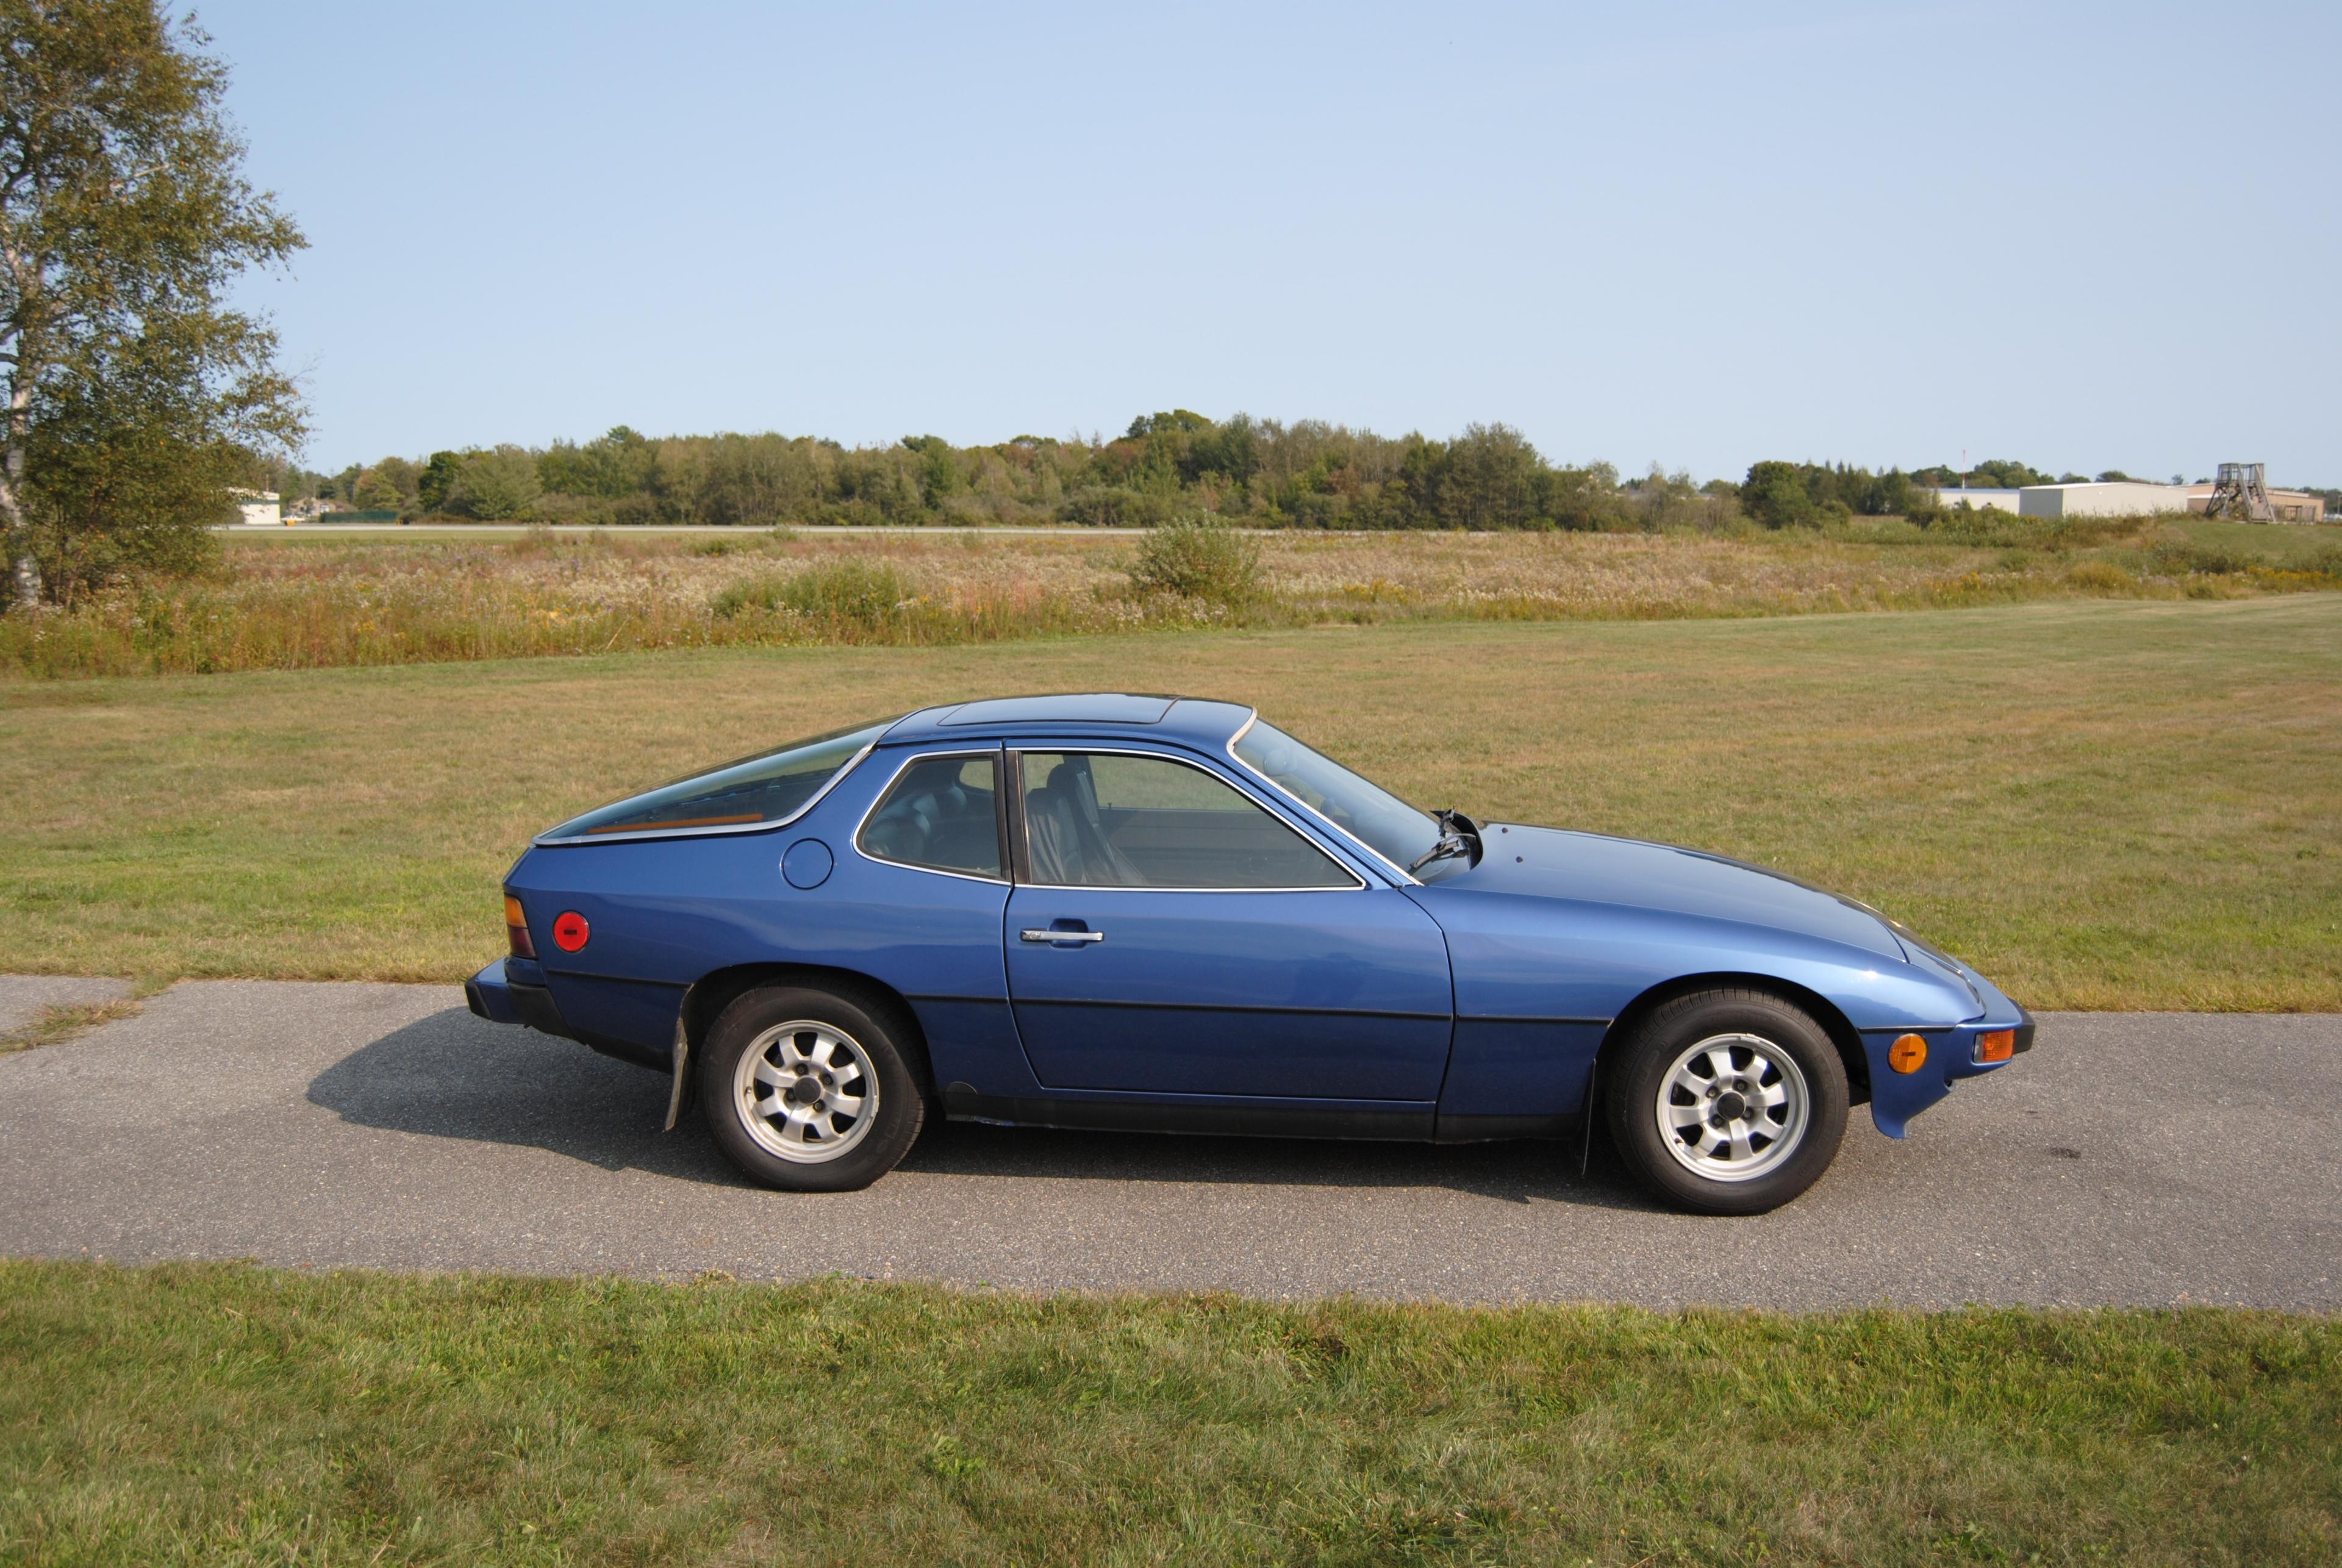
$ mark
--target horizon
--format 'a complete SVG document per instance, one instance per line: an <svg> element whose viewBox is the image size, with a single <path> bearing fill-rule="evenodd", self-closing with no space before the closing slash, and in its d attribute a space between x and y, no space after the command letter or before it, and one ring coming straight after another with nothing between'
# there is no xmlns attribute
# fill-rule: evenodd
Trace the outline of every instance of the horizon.
<svg viewBox="0 0 2342 1568"><path fill-rule="evenodd" d="M304 465L327 473L392 454L592 437L608 428L799 433L867 446L928 431L965 447L1035 431L1113 434L1143 408L1248 409L1439 439L1476 422L1513 424L1554 462L1736 479L1760 458L1905 468L2007 453L2059 472L2207 474L2222 460L2266 461L2274 484L2342 483L2326 367L2342 346L2324 275L2342 223L2332 169L2342 139L2308 75L2273 72L2266 97L2205 107L2196 60L2333 58L2342 19L2322 8L1958 5L1496 8L1426 19L1387 8L1192 8L1138 16L693 5L645 19L614 5L414 5L397 16L223 0L204 9L257 186L274 189L313 242L286 277L252 280L238 297L274 315L315 414Z"/></svg>

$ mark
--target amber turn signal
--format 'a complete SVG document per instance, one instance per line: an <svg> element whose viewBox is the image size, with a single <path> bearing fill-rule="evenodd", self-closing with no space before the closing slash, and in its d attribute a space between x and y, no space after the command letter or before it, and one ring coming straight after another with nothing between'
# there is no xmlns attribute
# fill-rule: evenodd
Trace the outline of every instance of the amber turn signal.
<svg viewBox="0 0 2342 1568"><path fill-rule="evenodd" d="M2014 1055L2015 1030L1999 1030L1981 1034L1975 1038L1974 1060L1979 1064L2009 1061Z"/></svg>
<svg viewBox="0 0 2342 1568"><path fill-rule="evenodd" d="M1915 1034L1905 1034L1893 1040L1888 1054L1888 1063L1893 1071L1901 1074L1909 1074L1917 1072L1925 1064L1927 1054L1927 1044L1924 1038Z"/></svg>
<svg viewBox="0 0 2342 1568"><path fill-rule="evenodd" d="M533 959L536 956L520 902L514 896L505 894L504 901L509 946L512 956Z"/></svg>

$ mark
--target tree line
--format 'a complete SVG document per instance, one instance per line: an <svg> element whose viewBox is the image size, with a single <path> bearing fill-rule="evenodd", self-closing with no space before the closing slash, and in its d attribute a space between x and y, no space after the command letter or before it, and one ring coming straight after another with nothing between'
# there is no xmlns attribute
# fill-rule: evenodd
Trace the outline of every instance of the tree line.
<svg viewBox="0 0 2342 1568"><path fill-rule="evenodd" d="M1851 516L1931 516L1945 487L2011 488L2089 477L2051 474L2014 459L1905 469L1770 460L1756 463L1739 483L1658 473L1623 478L1609 463L1555 464L1508 424L1474 424L1453 437L1391 436L1315 420L1283 422L1239 414L1220 421L1185 408L1140 415L1116 439L1021 435L997 444L957 446L935 434L906 436L891 445L849 447L831 439L769 434L649 437L623 425L588 442L439 451L422 460L392 456L329 474L285 466L275 479L286 500L423 517L586 524L960 525L1028 524L1146 526L1199 512L1256 526L1331 529L1608 530L1724 524L1742 514L1766 527L1819 525Z"/></svg>
<svg viewBox="0 0 2342 1568"><path fill-rule="evenodd" d="M1556 464L1510 425L1475 424L1453 437L1390 436L1310 419L1289 423L1239 414L1222 421L1180 408L1140 416L1115 439L1022 435L996 444L959 446L936 435L912 435L885 446L848 446L831 439L769 434L649 437L624 425L586 442L436 452L421 460L392 456L329 475L285 467L276 481L288 504L314 495L334 507L392 510L403 516L605 524L970 525L1053 523L1144 527L1199 512L1253 525L1354 529L1605 529L1724 524L1732 516L1736 486L1657 473L1623 479L1609 464Z"/></svg>

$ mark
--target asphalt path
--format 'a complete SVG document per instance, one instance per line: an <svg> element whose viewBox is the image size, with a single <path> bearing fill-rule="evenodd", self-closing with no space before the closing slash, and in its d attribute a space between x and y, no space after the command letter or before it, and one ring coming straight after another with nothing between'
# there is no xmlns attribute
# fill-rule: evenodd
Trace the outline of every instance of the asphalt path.
<svg viewBox="0 0 2342 1568"><path fill-rule="evenodd" d="M284 534L289 529L304 534L386 535L505 539L540 530L565 537L619 532L630 535L686 534L728 534L752 536L769 531L752 524L554 524L511 523L493 524L341 524L311 519L294 524L225 524L214 530L223 534ZM1140 536L1150 531L1146 528L1076 524L1025 525L861 525L805 524L801 536L860 535L938 536L975 533L988 536L1084 537ZM1249 527L1236 532L1264 534L1286 530Z"/></svg>
<svg viewBox="0 0 2342 1568"><path fill-rule="evenodd" d="M1226 1290L1256 1295L1702 1303L1808 1309L1873 1303L2236 1304L2332 1311L2342 1298L2342 1016L2046 1014L2034 1053L1933 1109L1902 1143L1879 1137L1858 1110L1835 1168L1799 1203L1760 1219L1696 1219L1647 1203L1601 1150L1581 1178L1574 1151L1544 1143L1449 1147L1108 1135L957 1125L939 1129L874 1189L845 1195L779 1195L740 1181L696 1123L662 1134L666 1080L562 1041L474 1019L453 987L210 981L183 984L80 1040L0 1057L0 1253L115 1259L247 1258L292 1266L686 1276L919 1278L1025 1291Z"/></svg>

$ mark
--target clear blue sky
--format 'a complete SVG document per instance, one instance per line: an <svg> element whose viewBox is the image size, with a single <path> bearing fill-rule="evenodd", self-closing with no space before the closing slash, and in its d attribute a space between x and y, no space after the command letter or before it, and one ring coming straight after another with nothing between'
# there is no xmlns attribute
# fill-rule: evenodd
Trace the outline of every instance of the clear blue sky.
<svg viewBox="0 0 2342 1568"><path fill-rule="evenodd" d="M1735 476L1761 456L1914 465L1970 454L2193 479L2222 459L2267 460L2273 481L2342 485L2341 5L1965 4L936 7L215 0L201 16L237 73L230 105L252 141L251 171L304 224L312 244L289 276L245 291L275 315L315 412L315 467L456 445L590 436L618 422L652 433L775 429L866 443L930 431L963 443L1122 428L1135 413L1176 405L1446 434L1474 420L1514 423L1552 456Z"/></svg>

